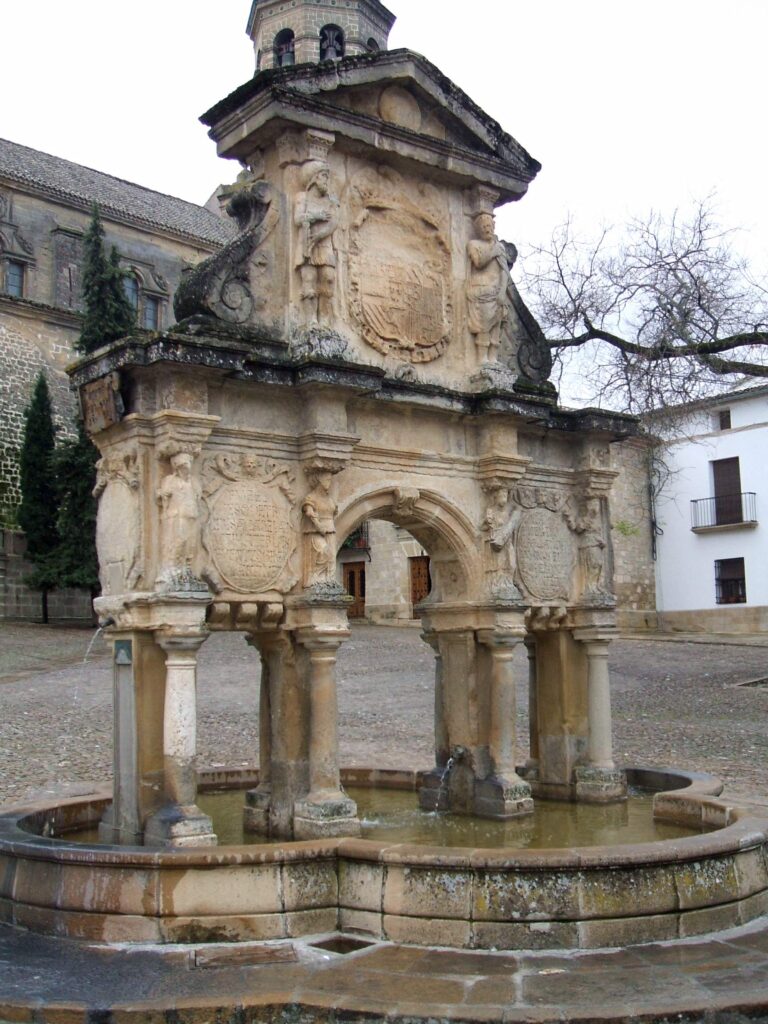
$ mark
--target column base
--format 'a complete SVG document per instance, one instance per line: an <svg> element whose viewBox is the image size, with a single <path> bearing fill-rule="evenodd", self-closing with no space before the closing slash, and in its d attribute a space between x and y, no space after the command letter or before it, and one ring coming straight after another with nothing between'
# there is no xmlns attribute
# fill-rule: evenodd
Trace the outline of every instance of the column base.
<svg viewBox="0 0 768 1024"><path fill-rule="evenodd" d="M494 777L470 780L472 790L467 794L467 785L456 787L440 772L434 770L422 775L418 796L420 809L431 812L440 811L502 820L532 814L534 807L530 784L519 777L510 778Z"/></svg>
<svg viewBox="0 0 768 1024"><path fill-rule="evenodd" d="M114 845L142 845L143 833L135 828L117 825L114 820L112 805L105 812L98 826L99 843Z"/></svg>
<svg viewBox="0 0 768 1024"><path fill-rule="evenodd" d="M575 797L577 802L592 803L605 803L627 800L627 784L625 771L617 769L610 769L593 766L584 765L576 767L574 772L575 782Z"/></svg>
<svg viewBox="0 0 768 1024"><path fill-rule="evenodd" d="M175 848L217 845L218 839L214 832L211 819L194 804L185 805L171 804L165 806L147 820L144 832L144 846Z"/></svg>
<svg viewBox="0 0 768 1024"><path fill-rule="evenodd" d="M530 785L516 776L512 778L494 777L475 781L474 798L474 813L480 817L504 820L532 814L535 810Z"/></svg>
<svg viewBox="0 0 768 1024"><path fill-rule="evenodd" d="M269 816L272 795L270 789L262 789L258 787L245 793L245 804L243 810L243 828L246 833L268 835L270 831Z"/></svg>
<svg viewBox="0 0 768 1024"><path fill-rule="evenodd" d="M294 836L297 840L317 838L327 838L341 836L359 836L361 829L355 802L342 793L319 801L303 800L295 802L293 820Z"/></svg>

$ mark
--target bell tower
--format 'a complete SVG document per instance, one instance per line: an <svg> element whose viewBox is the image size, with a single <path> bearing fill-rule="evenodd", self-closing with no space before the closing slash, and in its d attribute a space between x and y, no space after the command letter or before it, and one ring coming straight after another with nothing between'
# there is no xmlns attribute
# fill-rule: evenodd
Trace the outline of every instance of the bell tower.
<svg viewBox="0 0 768 1024"><path fill-rule="evenodd" d="M254 44L257 71L306 63L315 63L387 49L388 37L396 17L378 0L253 0L246 31Z"/></svg>

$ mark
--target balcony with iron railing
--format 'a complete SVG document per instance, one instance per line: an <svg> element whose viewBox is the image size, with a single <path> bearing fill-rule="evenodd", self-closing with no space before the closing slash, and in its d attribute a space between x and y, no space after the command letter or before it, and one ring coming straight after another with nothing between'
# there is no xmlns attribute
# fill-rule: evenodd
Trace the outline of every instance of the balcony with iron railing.
<svg viewBox="0 0 768 1024"><path fill-rule="evenodd" d="M738 494L723 495L691 501L691 528L695 533L729 528L757 527L756 492L743 492Z"/></svg>

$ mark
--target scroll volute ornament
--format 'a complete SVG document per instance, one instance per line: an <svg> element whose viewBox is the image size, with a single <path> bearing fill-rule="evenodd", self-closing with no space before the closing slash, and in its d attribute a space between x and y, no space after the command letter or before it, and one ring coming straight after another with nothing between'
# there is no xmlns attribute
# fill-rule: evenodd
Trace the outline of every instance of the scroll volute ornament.
<svg viewBox="0 0 768 1024"><path fill-rule="evenodd" d="M272 257L265 245L280 217L278 196L273 186L266 181L247 176L236 187L227 205L227 213L236 220L239 234L218 253L185 273L174 298L174 311L178 321L201 314L232 324L242 325L256 320L267 304Z"/></svg>

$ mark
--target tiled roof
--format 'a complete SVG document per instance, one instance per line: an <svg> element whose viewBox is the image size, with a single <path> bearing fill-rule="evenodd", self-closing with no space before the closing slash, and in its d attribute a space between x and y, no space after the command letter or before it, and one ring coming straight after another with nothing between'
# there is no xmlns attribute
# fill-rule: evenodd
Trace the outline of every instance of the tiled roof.
<svg viewBox="0 0 768 1024"><path fill-rule="evenodd" d="M110 214L126 218L155 229L165 229L189 238L216 245L224 244L232 238L235 228L205 208L175 197L163 194L61 158L0 138L0 179L38 187L61 198L88 205L97 202L103 215L107 220Z"/></svg>

